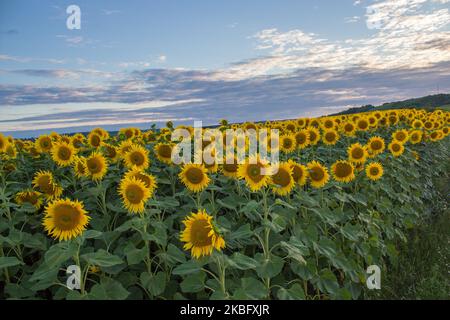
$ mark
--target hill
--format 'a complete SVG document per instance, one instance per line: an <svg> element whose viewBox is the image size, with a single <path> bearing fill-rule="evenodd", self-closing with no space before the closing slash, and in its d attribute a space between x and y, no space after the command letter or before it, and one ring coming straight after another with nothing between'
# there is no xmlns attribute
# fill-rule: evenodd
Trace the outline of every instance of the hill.
<svg viewBox="0 0 450 320"><path fill-rule="evenodd" d="M334 115L352 114L356 113L373 111L378 110L398 109L409 108L417 108L430 109L441 108L446 110L450 110L450 94L439 94L435 95L430 95L425 97L417 98L394 102L386 103L380 106L366 105L361 107L351 108Z"/></svg>

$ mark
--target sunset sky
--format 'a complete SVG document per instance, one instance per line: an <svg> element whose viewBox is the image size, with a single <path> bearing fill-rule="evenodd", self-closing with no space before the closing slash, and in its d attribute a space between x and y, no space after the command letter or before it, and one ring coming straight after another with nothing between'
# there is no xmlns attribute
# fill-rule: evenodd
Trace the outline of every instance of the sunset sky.
<svg viewBox="0 0 450 320"><path fill-rule="evenodd" d="M0 5L0 132L23 137L54 131L63 132L85 131L98 126L113 130L125 126L148 128L151 123L161 125L169 119L177 123L192 124L194 120L203 120L204 124L216 124L221 117L238 122L322 115L365 104L376 104L450 91L450 0L339 0L293 1L239 0L83 1L1 0ZM73 4L81 8L81 30L68 30L66 8Z"/></svg>

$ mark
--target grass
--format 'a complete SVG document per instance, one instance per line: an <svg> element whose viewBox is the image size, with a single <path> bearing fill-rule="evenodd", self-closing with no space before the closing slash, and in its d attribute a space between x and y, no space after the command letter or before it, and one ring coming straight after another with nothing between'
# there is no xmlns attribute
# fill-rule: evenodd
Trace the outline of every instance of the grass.
<svg viewBox="0 0 450 320"><path fill-rule="evenodd" d="M369 298L376 299L439 300L450 300L450 210L448 201L448 197L450 193L450 180L448 176L435 181L436 190L440 195L444 204L444 209L431 218L428 222L415 229L410 231L407 243L400 246L399 250L400 254L397 263L391 265L389 272L382 275L381 291L371 291ZM450 165L449 163L447 172L450 172Z"/></svg>

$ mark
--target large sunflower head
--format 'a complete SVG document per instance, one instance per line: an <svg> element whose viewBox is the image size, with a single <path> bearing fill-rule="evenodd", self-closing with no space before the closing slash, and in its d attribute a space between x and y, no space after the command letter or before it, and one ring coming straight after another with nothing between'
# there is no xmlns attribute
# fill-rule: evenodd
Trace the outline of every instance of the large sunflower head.
<svg viewBox="0 0 450 320"><path fill-rule="evenodd" d="M404 145L396 140L394 140L387 146L394 157L398 157L404 153Z"/></svg>
<svg viewBox="0 0 450 320"><path fill-rule="evenodd" d="M280 138L281 141L280 146L281 151L288 154L291 153L296 150L297 146L296 145L296 141L294 136L290 134L285 134L287 135L282 135Z"/></svg>
<svg viewBox="0 0 450 320"><path fill-rule="evenodd" d="M179 174L179 178L188 189L193 192L199 192L203 190L209 185L210 179L207 174L207 170L203 164L185 164Z"/></svg>
<svg viewBox="0 0 450 320"><path fill-rule="evenodd" d="M289 163L292 169L292 175L294 180L299 186L303 186L306 184L308 176L308 171L307 167L292 160L289 160Z"/></svg>
<svg viewBox="0 0 450 320"><path fill-rule="evenodd" d="M398 130L393 133L392 132L392 136L393 140L395 140L401 143L405 143L408 141L409 135L407 130L403 129L399 130Z"/></svg>
<svg viewBox="0 0 450 320"><path fill-rule="evenodd" d="M307 147L309 143L309 131L305 129L303 129L299 131L295 134L295 137L297 146L299 149L303 149Z"/></svg>
<svg viewBox="0 0 450 320"><path fill-rule="evenodd" d="M24 203L28 203L32 205L37 209L41 207L43 202L42 195L40 192L29 189L16 193L15 199L16 203L20 205Z"/></svg>
<svg viewBox="0 0 450 320"><path fill-rule="evenodd" d="M195 258L200 258L203 256L208 256L212 254L213 249L220 251L225 247L225 242L215 226L214 227L213 217L209 215L203 209L197 213L193 213L184 219L183 223L185 227L180 236L180 241L185 242L184 249L187 250L191 250L191 255Z"/></svg>
<svg viewBox="0 0 450 320"><path fill-rule="evenodd" d="M348 153L348 157L351 162L358 164L364 163L366 161L368 154L366 147L361 145L360 143L354 143L349 147L347 151Z"/></svg>
<svg viewBox="0 0 450 320"><path fill-rule="evenodd" d="M253 192L257 191L266 186L267 186L270 181L270 173L269 166L266 161L262 159L258 156L252 156L244 163L239 165L238 170L238 177L245 180L247 185Z"/></svg>
<svg viewBox="0 0 450 320"><path fill-rule="evenodd" d="M101 180L105 175L107 171L108 165L107 167L107 162L104 156L99 152L94 152L87 158L86 159L87 175L89 176L95 181Z"/></svg>
<svg viewBox="0 0 450 320"><path fill-rule="evenodd" d="M331 170L334 180L341 182L347 183L350 182L355 179L355 175L354 171L355 171L354 165L349 161L342 160L338 160L331 166Z"/></svg>
<svg viewBox="0 0 450 320"><path fill-rule="evenodd" d="M311 185L311 186L315 188L320 188L324 187L329 180L329 176L328 169L320 163L316 161L310 161L307 166Z"/></svg>
<svg viewBox="0 0 450 320"><path fill-rule="evenodd" d="M127 153L124 154L125 165L127 168L131 168L136 167L140 169L146 169L149 165L149 161L148 152L145 148L140 145L138 145L134 144Z"/></svg>
<svg viewBox="0 0 450 320"><path fill-rule="evenodd" d="M366 175L369 179L374 181L378 180L382 177L383 173L383 167L380 163L376 162L371 162L373 163L368 164L365 169Z"/></svg>
<svg viewBox="0 0 450 320"><path fill-rule="evenodd" d="M146 187L144 182L142 180L132 177L122 179L119 188L119 193L122 198L124 206L130 213L143 213L145 209L145 204L152 195L149 188Z"/></svg>
<svg viewBox="0 0 450 320"><path fill-rule="evenodd" d="M294 187L295 183L294 179L292 175L293 173L293 169L289 163L281 163L279 164L275 164L271 166L272 174L271 178L272 186L272 191L276 194L282 196L286 195L290 193Z"/></svg>
<svg viewBox="0 0 450 320"><path fill-rule="evenodd" d="M138 168L134 167L133 169L125 173L125 178L130 178L132 177L136 179L141 180L150 191L151 194L153 194L157 187L157 184L155 176L146 173Z"/></svg>
<svg viewBox="0 0 450 320"><path fill-rule="evenodd" d="M76 149L72 146L74 145L64 142L56 142L55 144L54 142L51 152L52 158L55 163L60 166L64 167L69 166L74 162L76 153Z"/></svg>
<svg viewBox="0 0 450 320"><path fill-rule="evenodd" d="M61 199L51 202L46 208L43 223L45 229L49 235L56 239L63 240L69 240L78 236L85 230L90 218L84 208L83 203L76 200L74 201L67 199Z"/></svg>
<svg viewBox="0 0 450 320"><path fill-rule="evenodd" d="M169 143L159 143L154 147L154 151L158 159L162 162L167 164L171 164L172 162L172 155L173 145Z"/></svg>
<svg viewBox="0 0 450 320"><path fill-rule="evenodd" d="M47 135L41 135L35 142L35 146L37 150L41 153L43 153L50 152L50 151L52 148L53 142L51 137Z"/></svg>
<svg viewBox="0 0 450 320"><path fill-rule="evenodd" d="M375 136L370 138L367 144L367 148L370 153L370 154L374 156L382 153L385 149L385 143L384 139L378 136Z"/></svg>
<svg viewBox="0 0 450 320"><path fill-rule="evenodd" d="M339 139L339 135L337 131L333 129L326 129L322 135L322 141L327 145L335 145Z"/></svg>

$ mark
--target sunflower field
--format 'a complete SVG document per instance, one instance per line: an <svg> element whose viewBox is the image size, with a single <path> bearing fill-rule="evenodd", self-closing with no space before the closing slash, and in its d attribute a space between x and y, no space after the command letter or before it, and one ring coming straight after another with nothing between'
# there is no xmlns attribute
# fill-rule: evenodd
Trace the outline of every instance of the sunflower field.
<svg viewBox="0 0 450 320"><path fill-rule="evenodd" d="M114 135L99 127L86 134L61 135L53 133L33 139L16 139L0 134L0 299L206 299L360 299L366 296L366 267L376 264L385 273L396 260L400 243L407 241L406 232L424 222L447 204L434 190L433 179L447 174L444 165L449 161L449 144L450 112L403 109L358 114L255 123L231 124L223 119L217 129L279 129L279 138L267 136L266 140L279 151L278 170L269 171L275 164L253 153L244 163L238 163L235 154L226 153L234 159L231 163L187 163L179 166L172 163L172 154L176 143L170 138L175 128L171 122L161 129L124 128ZM71 265L79 269L76 290L67 286ZM202 147L206 149L210 143L204 140ZM261 168L274 174L261 174ZM184 126L192 135L193 127Z"/></svg>

